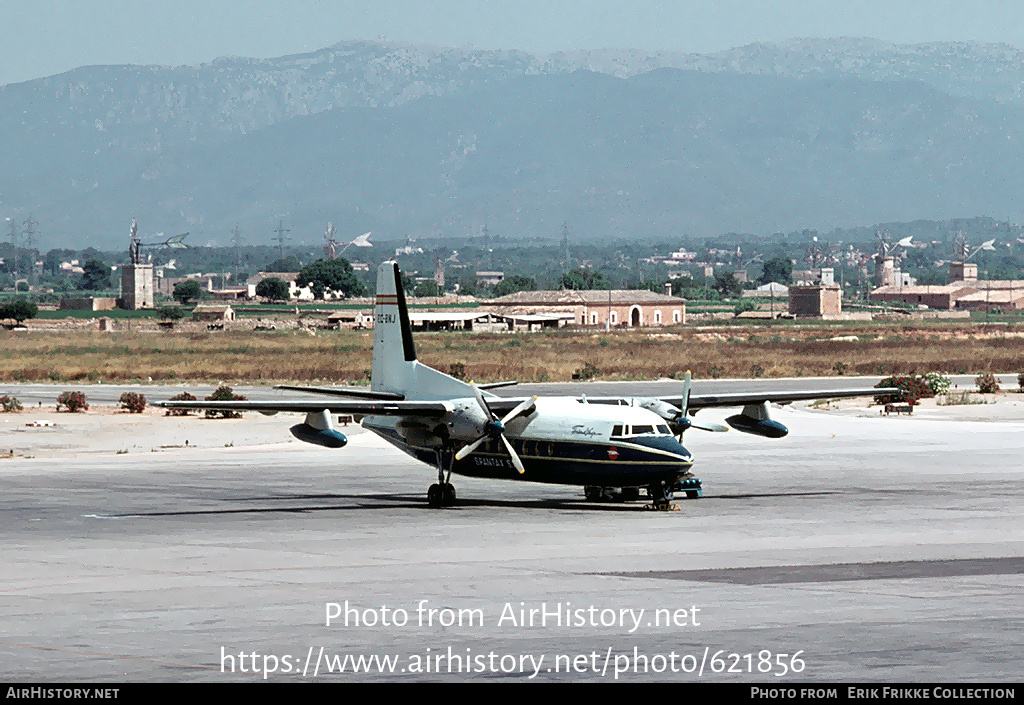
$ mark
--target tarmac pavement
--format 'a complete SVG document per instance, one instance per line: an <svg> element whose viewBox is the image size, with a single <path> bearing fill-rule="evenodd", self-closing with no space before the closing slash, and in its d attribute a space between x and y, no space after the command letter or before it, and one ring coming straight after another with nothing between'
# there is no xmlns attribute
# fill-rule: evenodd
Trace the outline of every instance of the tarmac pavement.
<svg viewBox="0 0 1024 705"><path fill-rule="evenodd" d="M1005 393L998 403L948 407L925 404L910 417L881 416L864 401L845 401L826 411L796 405L772 411L792 432L780 441L739 434L686 433L706 495L665 513L643 510L642 503L588 503L579 488L454 478L461 503L445 510L428 510L424 496L436 473L359 428L348 427L349 446L333 451L299 443L286 430L301 417L248 415L240 420L165 417L157 409L140 416L100 409L76 416L38 409L0 416L0 450L15 449L15 458L0 458L0 565L0 676L6 680L63 682L232 680L749 681L1015 682L1024 670L1024 619L1020 609L1024 569L1024 403ZM732 410L706 410L700 418L716 422Z"/></svg>

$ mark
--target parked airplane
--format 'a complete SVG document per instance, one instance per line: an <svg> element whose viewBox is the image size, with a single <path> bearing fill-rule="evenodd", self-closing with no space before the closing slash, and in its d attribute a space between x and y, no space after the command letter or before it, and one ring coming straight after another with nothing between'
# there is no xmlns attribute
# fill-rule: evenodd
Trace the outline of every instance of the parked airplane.
<svg viewBox="0 0 1024 705"><path fill-rule="evenodd" d="M487 390L510 383L472 385L418 362L398 266L388 260L378 268L375 313L375 335L370 389L282 386L286 390L315 394L319 398L273 401L178 401L161 403L166 408L306 413L305 421L289 429L298 440L337 449L348 441L333 425L334 414L353 414L363 426L419 460L437 468L439 481L429 487L427 497L430 507L450 506L457 499L450 475L584 486L588 500L613 496L635 500L645 488L655 509L669 509L673 490L699 497L702 485L692 474L693 457L680 441L689 427L715 432L729 430L725 425L699 422L691 418L700 408L742 406L742 412L725 420L736 430L772 438L784 437L789 430L770 418L769 404L813 399L865 396L899 390L859 389L693 395L688 372L679 398L496 397Z"/></svg>

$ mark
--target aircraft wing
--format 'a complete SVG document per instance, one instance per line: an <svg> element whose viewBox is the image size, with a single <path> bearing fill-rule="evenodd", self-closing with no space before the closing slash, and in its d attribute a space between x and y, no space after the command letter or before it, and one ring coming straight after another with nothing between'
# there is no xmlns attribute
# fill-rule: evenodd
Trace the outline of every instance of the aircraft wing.
<svg viewBox="0 0 1024 705"><path fill-rule="evenodd" d="M736 392L713 394L690 394L688 407L690 411L714 407L735 407L761 404L765 402L780 404L819 399L866 397L901 394L902 390L895 388L862 387L858 388L781 391ZM496 414L507 413L528 397L487 397L487 404ZM605 397L577 396L578 400L588 403L612 405L629 405L632 399L646 399L638 396ZM649 402L655 400L679 407L682 395L673 396L648 397Z"/></svg>
<svg viewBox="0 0 1024 705"><path fill-rule="evenodd" d="M688 407L692 410L715 407L744 406L767 402L779 404L786 404L798 401L821 399L850 398L903 393L899 388L886 388L865 387L827 390L822 389L812 390L782 391L736 392L713 394L691 394ZM662 397L659 400L678 405L680 396Z"/></svg>
<svg viewBox="0 0 1024 705"><path fill-rule="evenodd" d="M266 414L281 412L292 412L305 413L325 411L333 413L365 415L441 417L451 409L447 403L436 401L353 401L329 399L317 400L304 400L256 401L173 401L158 402L156 406L171 409L238 411L256 411Z"/></svg>
<svg viewBox="0 0 1024 705"><path fill-rule="evenodd" d="M369 390L365 388L280 385L275 385L275 389L294 391L306 393L355 398L360 399L370 399L390 401L400 401L405 399L404 395L396 393ZM501 382L483 383L475 385L482 390L487 390L517 385L518 381L503 381Z"/></svg>
<svg viewBox="0 0 1024 705"><path fill-rule="evenodd" d="M325 395L389 401L400 401L405 399L404 395L395 393L374 391L362 388L332 387L277 385L273 388L277 389Z"/></svg>

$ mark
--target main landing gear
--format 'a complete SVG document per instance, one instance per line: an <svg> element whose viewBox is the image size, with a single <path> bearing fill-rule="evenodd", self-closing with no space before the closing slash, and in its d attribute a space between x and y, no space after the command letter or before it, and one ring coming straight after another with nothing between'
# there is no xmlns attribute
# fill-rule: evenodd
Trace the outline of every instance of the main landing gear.
<svg viewBox="0 0 1024 705"><path fill-rule="evenodd" d="M454 505L457 499L455 489L450 483L439 483L430 485L427 493L428 505L432 508L438 508Z"/></svg>
<svg viewBox="0 0 1024 705"><path fill-rule="evenodd" d="M678 506L672 504L673 492L677 498L694 499L702 497L702 487L701 480L691 475L687 475L682 478L676 480L674 484L656 483L642 489L651 500L651 504L646 506L647 509L670 510L677 510ZM587 500L593 502L626 502L640 499L641 488L631 487L605 487L597 485L589 485L584 487L584 494Z"/></svg>
<svg viewBox="0 0 1024 705"><path fill-rule="evenodd" d="M454 462L454 452L437 451L438 483L431 485L428 490L427 497L429 507L436 509L447 506L453 506L456 502L457 498L454 486L450 483L451 469ZM447 474L444 468L446 459L448 467Z"/></svg>

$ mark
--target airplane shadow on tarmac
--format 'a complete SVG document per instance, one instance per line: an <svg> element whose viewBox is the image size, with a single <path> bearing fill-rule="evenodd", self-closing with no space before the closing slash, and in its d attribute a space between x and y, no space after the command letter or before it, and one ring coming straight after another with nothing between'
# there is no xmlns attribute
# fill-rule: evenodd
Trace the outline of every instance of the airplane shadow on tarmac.
<svg viewBox="0 0 1024 705"><path fill-rule="evenodd" d="M433 511L420 495L400 494L304 494L301 495L224 498L222 502L293 502L299 500L347 500L359 502L355 504L314 504L298 506L272 506L223 509L205 509L123 513L103 515L107 518L119 518L254 514L295 514L319 512L391 510L397 508ZM630 502L593 502L583 498L506 500L467 498L458 500L454 506L444 507L445 512L484 507L610 512L646 511L648 505L642 500ZM681 506L691 501L699 502L793 496L827 496L841 493L830 491L716 495L704 497L700 500L680 500Z"/></svg>

